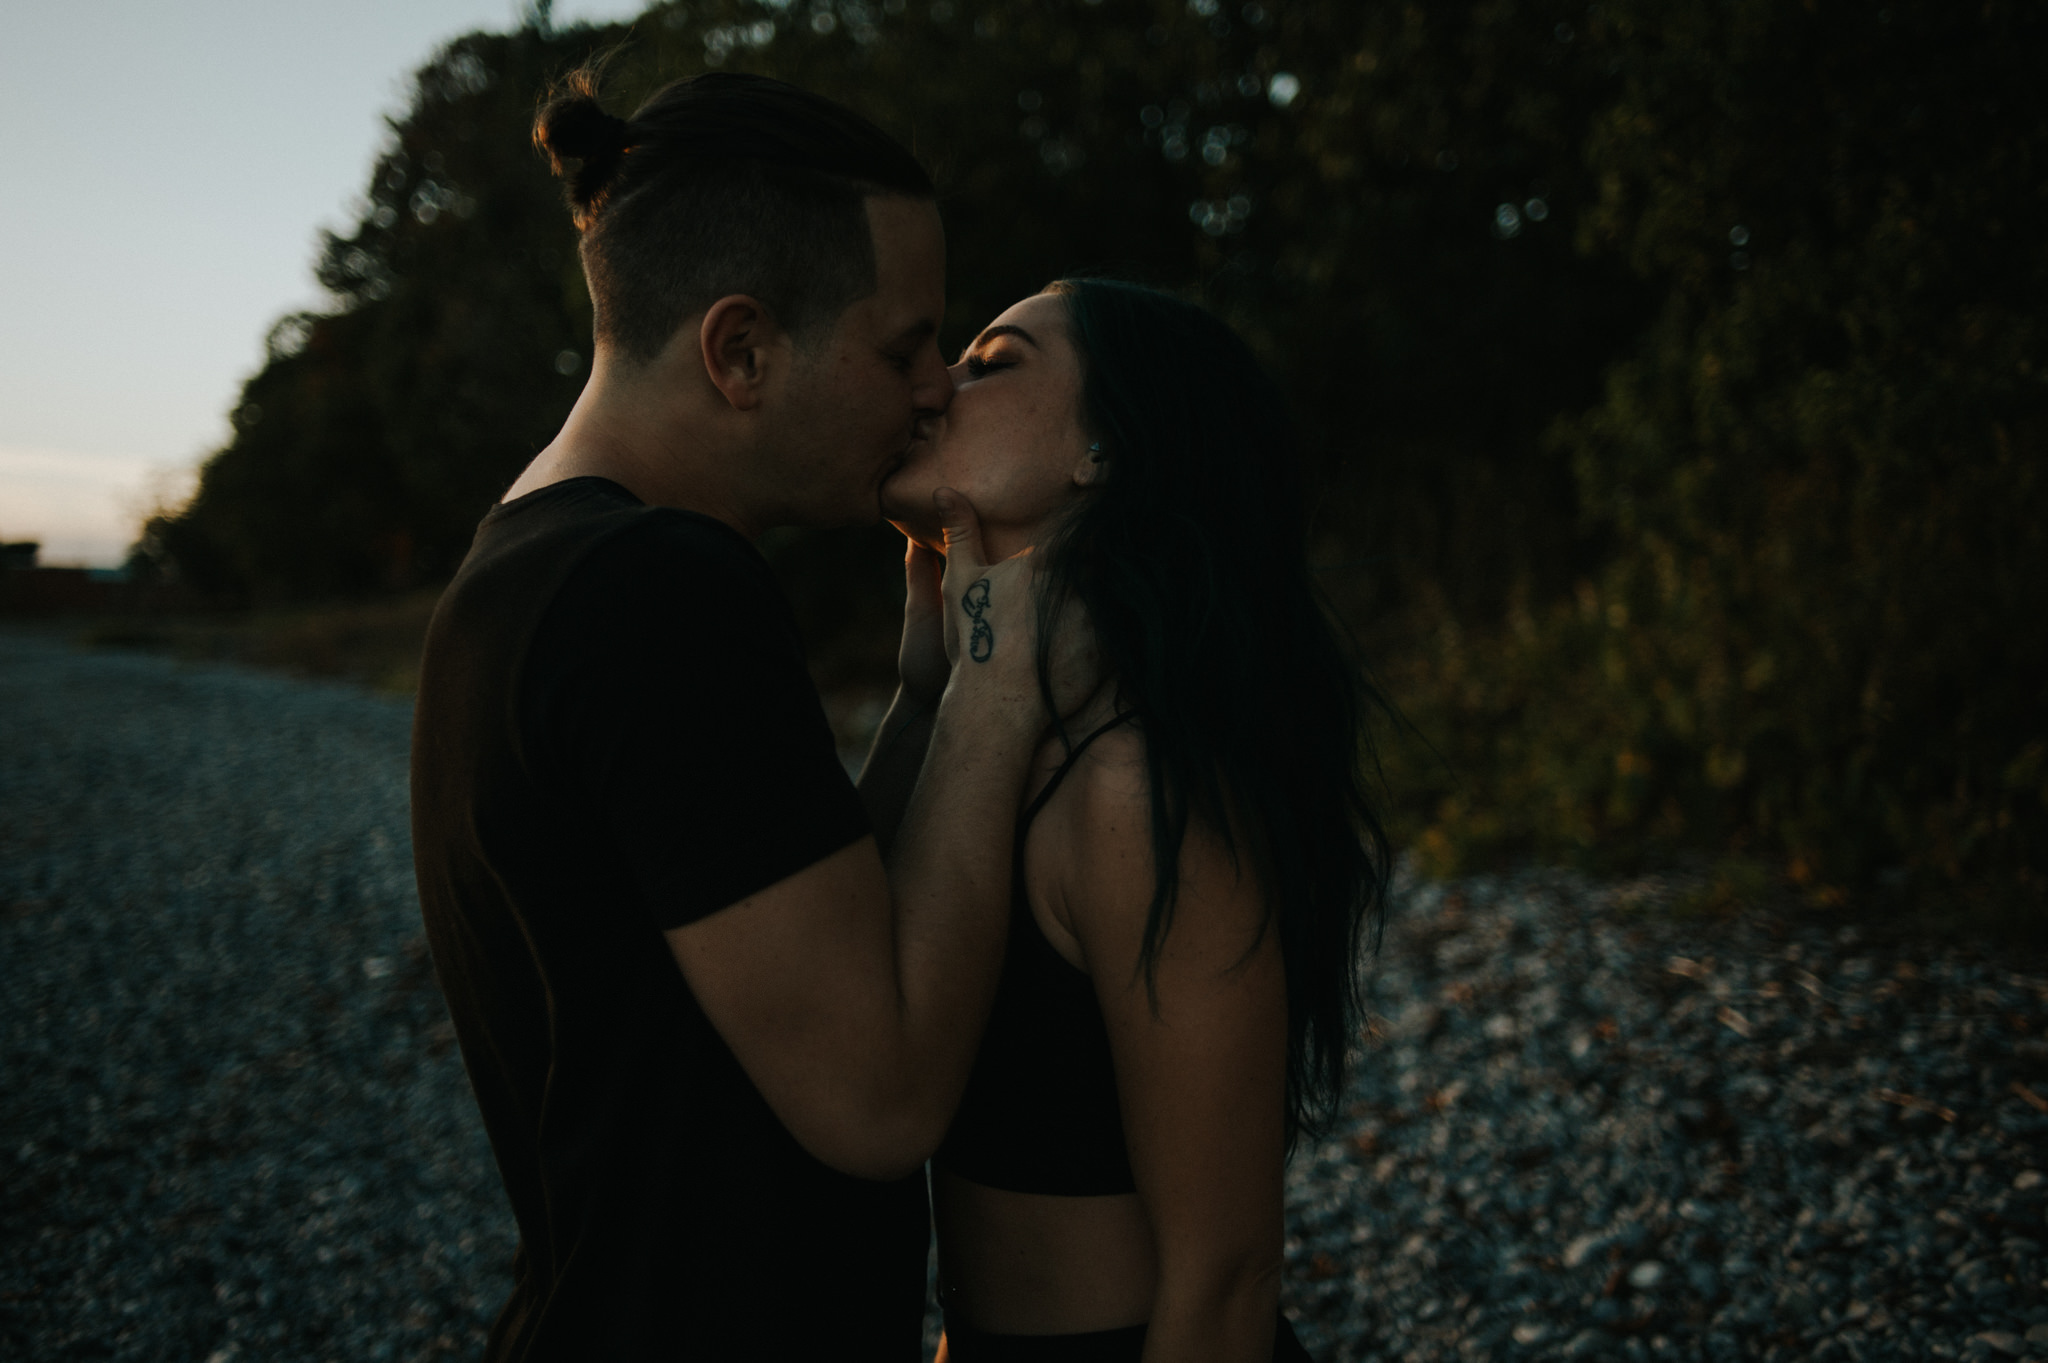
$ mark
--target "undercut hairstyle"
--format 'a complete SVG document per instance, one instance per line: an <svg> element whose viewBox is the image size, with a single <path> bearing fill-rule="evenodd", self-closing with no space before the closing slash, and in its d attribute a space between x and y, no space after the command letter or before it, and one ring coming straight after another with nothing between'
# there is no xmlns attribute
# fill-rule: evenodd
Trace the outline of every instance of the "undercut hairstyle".
<svg viewBox="0 0 2048 1363"><path fill-rule="evenodd" d="M877 288L876 258L865 203L872 194L934 199L932 179L909 151L860 115L820 96L766 77L712 72L664 85L625 120L605 112L599 100L600 69L588 65L565 78L543 103L535 120L533 140L565 183L594 309L596 340L642 362L655 358L683 323L723 296L743 293L759 300L800 345Z"/></svg>
<svg viewBox="0 0 2048 1363"><path fill-rule="evenodd" d="M1280 394L1241 339L1205 310L1162 291L1105 279L1065 279L1046 290L1062 300L1083 367L1083 427L1102 445L1104 476L1039 553L1042 577L1039 676L1054 725L1049 646L1065 601L1082 603L1115 686L1117 707L1134 715L1146 750L1154 883L1139 961L1149 987L1177 905L1181 853L1192 822L1212 831L1263 891L1263 932L1277 933L1286 980L1288 1139L1317 1128L1339 1100L1349 1049L1361 1038L1360 956L1379 940L1390 853L1368 775L1377 768L1367 720L1382 705L1315 585L1307 559L1305 500L1298 437Z"/></svg>

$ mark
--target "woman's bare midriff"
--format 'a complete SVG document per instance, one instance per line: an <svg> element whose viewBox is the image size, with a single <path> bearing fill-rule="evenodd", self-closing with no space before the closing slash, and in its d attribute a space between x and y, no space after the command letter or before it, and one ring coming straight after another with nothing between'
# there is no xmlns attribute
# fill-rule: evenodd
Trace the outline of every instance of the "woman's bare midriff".
<svg viewBox="0 0 2048 1363"><path fill-rule="evenodd" d="M984 1331L1002 1334L1062 1334L1114 1329L1146 1322L1151 1314L1156 1275L1156 1254L1149 1226L1136 1195L1056 1196L998 1190L934 1169L931 1179L938 1241L941 1301L950 1317Z"/></svg>

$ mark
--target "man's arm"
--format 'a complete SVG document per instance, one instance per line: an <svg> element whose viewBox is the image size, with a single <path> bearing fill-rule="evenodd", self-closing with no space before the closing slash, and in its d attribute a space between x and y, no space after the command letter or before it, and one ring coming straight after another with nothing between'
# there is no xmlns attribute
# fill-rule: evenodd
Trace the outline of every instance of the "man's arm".
<svg viewBox="0 0 2048 1363"><path fill-rule="evenodd" d="M908 1173L936 1147L964 1086L999 973L1008 912L1012 824L1043 719L1033 663L1033 609L1028 562L983 565L973 509L956 496L947 519L948 562L941 587L951 675L937 706L923 769L906 805L887 871L874 838L862 840L729 908L667 933L671 949L698 1001L779 1118L809 1152L843 1172L880 1179ZM993 644L970 651L960 645L979 625Z"/></svg>

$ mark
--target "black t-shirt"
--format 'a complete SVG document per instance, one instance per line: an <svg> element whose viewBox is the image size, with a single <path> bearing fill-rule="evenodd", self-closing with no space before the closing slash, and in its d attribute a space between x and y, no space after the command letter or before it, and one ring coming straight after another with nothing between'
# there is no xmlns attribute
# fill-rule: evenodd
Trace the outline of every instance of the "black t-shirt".
<svg viewBox="0 0 2048 1363"><path fill-rule="evenodd" d="M883 1185L838 1174L807 1154L779 1122L694 999L661 933L726 908L866 835L869 824L837 757L787 606L761 557L732 528L700 515L645 506L609 480L579 477L493 508L435 614L421 671L412 765L415 860L428 941L521 1235L513 1292L492 1333L491 1360L918 1357L928 1223L920 1177Z"/></svg>

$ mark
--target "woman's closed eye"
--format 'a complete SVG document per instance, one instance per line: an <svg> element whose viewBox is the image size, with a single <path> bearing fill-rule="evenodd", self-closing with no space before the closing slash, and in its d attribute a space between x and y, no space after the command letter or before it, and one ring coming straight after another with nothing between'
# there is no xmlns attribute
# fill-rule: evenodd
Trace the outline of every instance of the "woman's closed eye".
<svg viewBox="0 0 2048 1363"><path fill-rule="evenodd" d="M992 372L1012 366L1014 362L997 357L993 358L980 355L969 355L963 363L969 377L975 379L981 378Z"/></svg>

